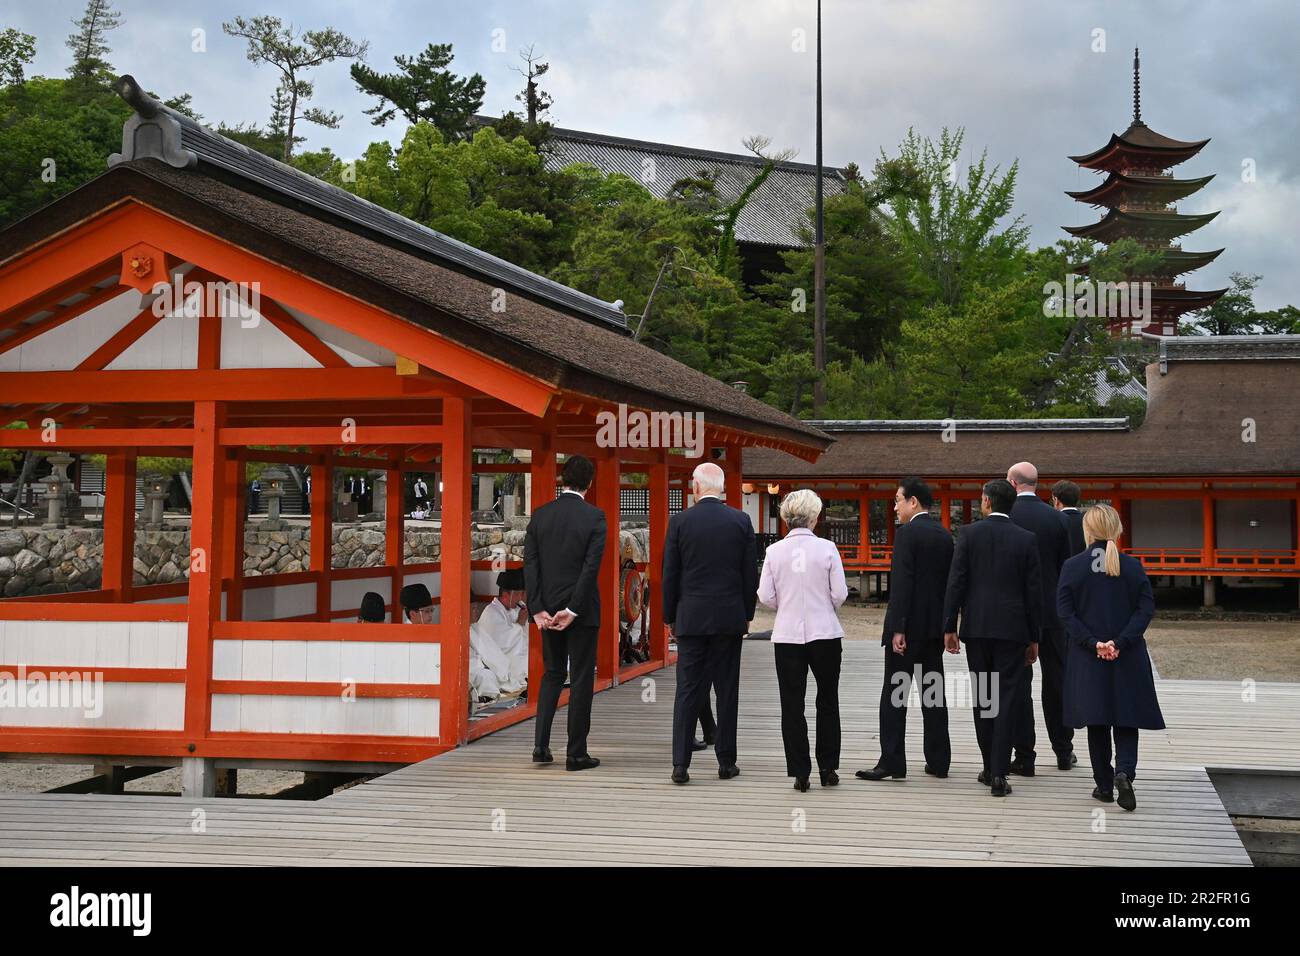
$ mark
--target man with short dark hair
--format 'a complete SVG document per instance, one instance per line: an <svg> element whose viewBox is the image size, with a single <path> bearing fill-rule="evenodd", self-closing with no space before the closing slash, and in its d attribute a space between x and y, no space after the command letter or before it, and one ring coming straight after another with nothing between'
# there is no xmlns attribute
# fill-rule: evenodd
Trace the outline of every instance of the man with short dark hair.
<svg viewBox="0 0 1300 956"><path fill-rule="evenodd" d="M1031 462L1019 462L1009 469L1007 479L1015 489L1016 497L1010 513L1011 521L1035 535L1040 561L1042 600L1042 632L1038 658L1042 677L1041 700L1045 725L1060 770L1070 770L1077 762L1073 749L1073 730L1064 723L1064 675L1066 651L1064 631L1056 611L1056 597L1060 569L1071 555L1068 530L1060 514L1037 496L1038 470ZM1034 776L1036 738L1032 699L1032 665L1022 675L1021 709L1014 738L1015 757L1010 768L1013 775Z"/></svg>
<svg viewBox="0 0 1300 956"><path fill-rule="evenodd" d="M958 536L949 577L944 616L946 650L955 654L966 641L968 664L973 683L975 727L984 767L978 778L997 797L1007 796L1013 788L1007 783L1021 676L1027 664L1036 659L1042 612L1039 560L1034 535L1011 522L1009 512L1015 500L1015 491L1007 480L995 479L984 484L981 508L984 519L963 527ZM959 640L957 629L959 615L961 627Z"/></svg>
<svg viewBox="0 0 1300 956"><path fill-rule="evenodd" d="M1080 509L1081 491L1077 484L1068 480L1061 480L1054 485L1052 491L1052 504L1060 514L1066 526L1070 545L1070 557L1082 552L1087 549L1082 524L1082 513Z"/></svg>
<svg viewBox="0 0 1300 956"><path fill-rule="evenodd" d="M551 727L567 671L570 681L566 770L579 771L599 766L600 761L587 752L600 620L598 574L606 543L606 514L584 500L595 473L591 460L576 454L565 462L561 474L562 491L555 499L536 508L526 530L524 565L527 606L541 632L544 672L538 697L533 762L546 765L554 761L549 748Z"/></svg>
<svg viewBox="0 0 1300 956"><path fill-rule="evenodd" d="M940 778L947 777L951 756L943 672L943 607L954 548L952 534L928 513L934 499L930 487L918 477L901 479L894 498L894 509L899 521L892 553L888 607L881 642L885 649L885 670L879 708L880 757L874 769L857 771L856 777L871 780L906 777L905 733L908 700L917 667L922 672L918 695L922 709L925 773Z"/></svg>

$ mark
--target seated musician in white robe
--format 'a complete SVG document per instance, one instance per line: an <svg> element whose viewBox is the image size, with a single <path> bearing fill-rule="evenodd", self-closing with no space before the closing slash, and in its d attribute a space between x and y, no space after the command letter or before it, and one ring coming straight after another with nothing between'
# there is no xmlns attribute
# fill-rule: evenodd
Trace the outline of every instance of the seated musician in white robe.
<svg viewBox="0 0 1300 956"><path fill-rule="evenodd" d="M499 594L484 609L475 625L471 629L471 647L477 641L480 647L480 655L496 675L503 691L511 693L525 689L528 677L528 614L524 599L525 593L522 569L512 569L499 573L497 580Z"/></svg>
<svg viewBox="0 0 1300 956"><path fill-rule="evenodd" d="M469 683L474 701L499 698L503 690L496 674L498 668L502 671L508 670L508 664L498 648L489 640L476 639L475 626L470 627L470 666ZM400 602L405 612L405 622L415 624L433 624L433 610L432 597L427 587L421 583L405 585L400 592ZM486 652L487 660L480 651Z"/></svg>

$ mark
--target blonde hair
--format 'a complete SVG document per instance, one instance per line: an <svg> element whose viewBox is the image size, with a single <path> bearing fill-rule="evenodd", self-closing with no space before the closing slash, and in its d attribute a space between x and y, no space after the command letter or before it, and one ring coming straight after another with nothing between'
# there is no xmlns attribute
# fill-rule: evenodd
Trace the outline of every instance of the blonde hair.
<svg viewBox="0 0 1300 956"><path fill-rule="evenodd" d="M780 505L780 517L789 528L810 528L815 522L823 508L822 501L816 493L809 489L800 489L790 493L783 498Z"/></svg>
<svg viewBox="0 0 1300 956"><path fill-rule="evenodd" d="M1110 576L1118 576L1120 572L1119 551L1115 540L1123 533L1123 524L1117 511L1111 506L1104 504L1098 504L1086 510L1083 517L1083 528L1086 544L1089 548L1096 542L1105 542L1105 573Z"/></svg>

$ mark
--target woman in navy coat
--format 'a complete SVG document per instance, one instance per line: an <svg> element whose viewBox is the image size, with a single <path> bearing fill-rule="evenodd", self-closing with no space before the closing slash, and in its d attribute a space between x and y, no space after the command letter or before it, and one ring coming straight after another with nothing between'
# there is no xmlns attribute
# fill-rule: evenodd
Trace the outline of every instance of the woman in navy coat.
<svg viewBox="0 0 1300 956"><path fill-rule="evenodd" d="M1120 553L1115 542L1123 531L1118 512L1104 504L1090 508L1082 519L1087 550L1067 560L1061 570L1057 594L1057 611L1066 631L1068 645L1063 706L1066 726L1087 729L1090 754L1096 785L1092 796L1106 803L1116 800L1125 811L1133 811L1137 805L1131 781L1135 778L1139 729L1164 729L1165 725L1157 700L1151 664L1143 634L1154 613L1153 589L1139 560ZM1115 744L1115 767L1111 767L1111 737Z"/></svg>

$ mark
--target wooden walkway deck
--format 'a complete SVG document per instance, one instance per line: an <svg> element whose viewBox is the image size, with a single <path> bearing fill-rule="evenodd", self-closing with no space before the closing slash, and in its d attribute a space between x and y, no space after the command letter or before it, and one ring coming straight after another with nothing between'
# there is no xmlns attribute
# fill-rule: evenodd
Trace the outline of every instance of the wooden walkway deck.
<svg viewBox="0 0 1300 956"><path fill-rule="evenodd" d="M315 802L92 795L0 795L0 863L9 865L420 864L653 864L1246 865L1250 862L1205 771L1206 766L1300 770L1300 684L1259 684L1251 702L1237 683L1161 681L1158 690L1170 730L1142 734L1136 814L1093 802L1084 741L1078 740L1081 767L1063 774L1043 762L1038 777L1014 780L1015 793L998 801L975 779L979 763L969 709L951 712L954 764L946 781L923 775L918 719L909 735L910 775L903 781L869 783L853 779L853 770L874 764L882 649L873 642L847 641L841 696L845 729L841 787L796 794L784 772L771 645L750 640L744 650L739 779L718 781L712 750L698 754L689 786L671 785L669 747L674 676L671 669L596 696L591 751L604 761L598 770L574 774L530 764L532 723L518 725L457 750ZM964 655L946 658L952 671L964 674ZM556 741L564 739L561 711Z"/></svg>

